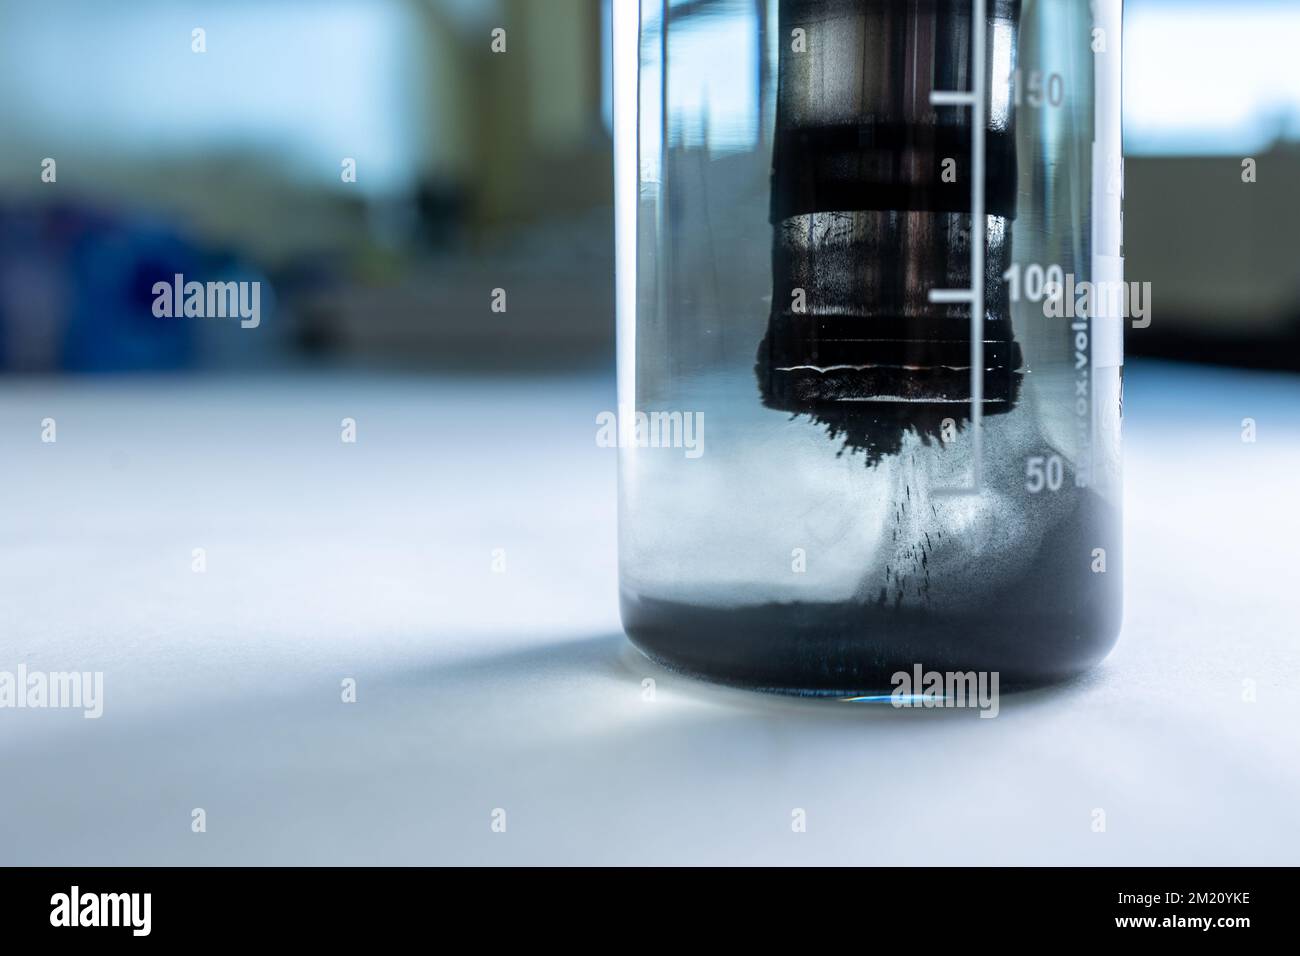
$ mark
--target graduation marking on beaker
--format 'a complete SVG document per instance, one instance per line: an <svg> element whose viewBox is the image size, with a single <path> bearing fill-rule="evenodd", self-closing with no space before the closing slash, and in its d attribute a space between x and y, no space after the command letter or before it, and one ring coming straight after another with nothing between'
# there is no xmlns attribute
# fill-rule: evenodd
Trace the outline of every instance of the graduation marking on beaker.
<svg viewBox="0 0 1300 956"><path fill-rule="evenodd" d="M972 44L971 91L931 91L931 105L968 106L971 110L971 209L970 288L962 290L942 289L929 290L930 303L970 303L970 415L972 442L972 473L970 487L937 488L933 493L943 495L980 494L983 478L982 424L983 420L984 361L985 173L985 117L987 92L985 88L986 41L984 25L986 21L985 0L972 0L971 29Z"/></svg>

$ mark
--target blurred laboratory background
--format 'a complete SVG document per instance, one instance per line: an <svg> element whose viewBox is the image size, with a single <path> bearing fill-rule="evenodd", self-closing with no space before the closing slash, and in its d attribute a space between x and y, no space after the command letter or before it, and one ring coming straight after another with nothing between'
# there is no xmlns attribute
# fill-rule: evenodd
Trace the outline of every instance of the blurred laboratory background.
<svg viewBox="0 0 1300 956"><path fill-rule="evenodd" d="M329 362L490 367L520 363L569 366L608 359L613 342L610 117L606 89L608 3L591 0L237 0L225 4L156 0L108 5L91 0L27 3L5 1L0 18L0 123L6 131L0 169L0 366L9 371L133 371ZM178 322L152 316L152 278L174 272L263 281L263 324L253 336L228 323ZM491 310L495 288L507 291L505 312ZM56 160L56 183L40 177L47 157ZM504 53L491 50L494 29L504 29ZM355 160L355 182L344 182L345 159ZM195 27L204 29L202 55L193 50Z"/></svg>
<svg viewBox="0 0 1300 956"><path fill-rule="evenodd" d="M154 0L108 5L92 0L28 3L4 0L0 48L0 369L13 373L158 371L299 366L456 369L577 368L612 364L613 334L609 0L232 0L221 4ZM1300 367L1300 264L1293 232L1300 217L1300 72L1294 68L1300 5L1267 0L1128 0L1125 24L1126 254L1128 278L1152 282L1154 323L1128 335L1128 353L1255 366ZM151 315L151 278L175 272L263 281L263 325L251 336L232 323L180 322ZM698 22L702 43L681 45L699 57L703 90L746 89L732 73L756 68L756 43L746 1L671 0L680 36ZM720 96L707 109L719 129L738 105ZM1241 160L1256 160L1257 182L1242 184ZM492 310L496 289L507 291L505 312ZM504 29L505 53L491 49L495 29ZM342 181L345 159L355 160L355 182ZM204 29L202 55L192 50L194 27Z"/></svg>

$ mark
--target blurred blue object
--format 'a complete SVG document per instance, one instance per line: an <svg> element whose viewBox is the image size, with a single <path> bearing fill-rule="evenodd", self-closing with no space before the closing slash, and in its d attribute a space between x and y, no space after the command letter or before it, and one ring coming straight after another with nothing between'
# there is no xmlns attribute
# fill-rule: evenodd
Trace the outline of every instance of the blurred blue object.
<svg viewBox="0 0 1300 956"><path fill-rule="evenodd" d="M263 282L268 308L274 301L274 294L260 272L238 257L205 249L168 224L157 220L109 215L79 206L0 207L0 369L23 372L71 371L78 372L172 371L192 368L202 360L205 318L155 317L153 286L179 274L196 279L237 279Z"/></svg>
<svg viewBox="0 0 1300 956"><path fill-rule="evenodd" d="M69 255L73 293L63 353L63 367L70 371L91 372L176 370L193 363L193 324L183 319L154 317L152 308L154 283L179 273L193 275L201 270L202 254L174 233L150 224L122 223L105 231L89 231L74 244Z"/></svg>

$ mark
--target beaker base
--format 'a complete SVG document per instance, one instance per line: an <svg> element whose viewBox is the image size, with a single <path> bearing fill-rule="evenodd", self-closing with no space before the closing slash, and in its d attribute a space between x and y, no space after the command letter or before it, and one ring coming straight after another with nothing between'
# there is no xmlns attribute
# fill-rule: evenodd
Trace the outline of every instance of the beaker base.
<svg viewBox="0 0 1300 956"><path fill-rule="evenodd" d="M917 670L942 673L997 672L1002 689L1028 688L1067 680L1095 666L1110 652L1119 634L1119 606L1073 615L1070 619L980 614L941 616L922 611L851 603L794 603L718 609L626 595L622 596L623 627L635 647L670 669L712 681L764 691L805 696L852 696L890 692L896 685L896 675Z"/></svg>

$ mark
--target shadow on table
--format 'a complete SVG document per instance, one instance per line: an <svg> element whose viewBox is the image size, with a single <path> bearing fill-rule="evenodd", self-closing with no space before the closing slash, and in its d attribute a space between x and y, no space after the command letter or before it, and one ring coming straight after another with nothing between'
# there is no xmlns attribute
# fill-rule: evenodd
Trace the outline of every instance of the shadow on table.
<svg viewBox="0 0 1300 956"><path fill-rule="evenodd" d="M553 641L437 664L405 674L401 682L426 681L433 687L456 687L457 695L482 696L485 701L498 698L544 700L557 691L590 692L606 699L611 693L650 705L666 700L677 706L709 709L732 716L773 717L813 724L855 724L891 720L913 725L934 720L957 720L977 718L971 707L895 707L886 693L867 699L786 695L718 684L675 671L643 655L621 632L599 636ZM1081 697L1106 680L1106 664L1070 680L1042 687L1001 691L997 698L998 716L1021 713Z"/></svg>

